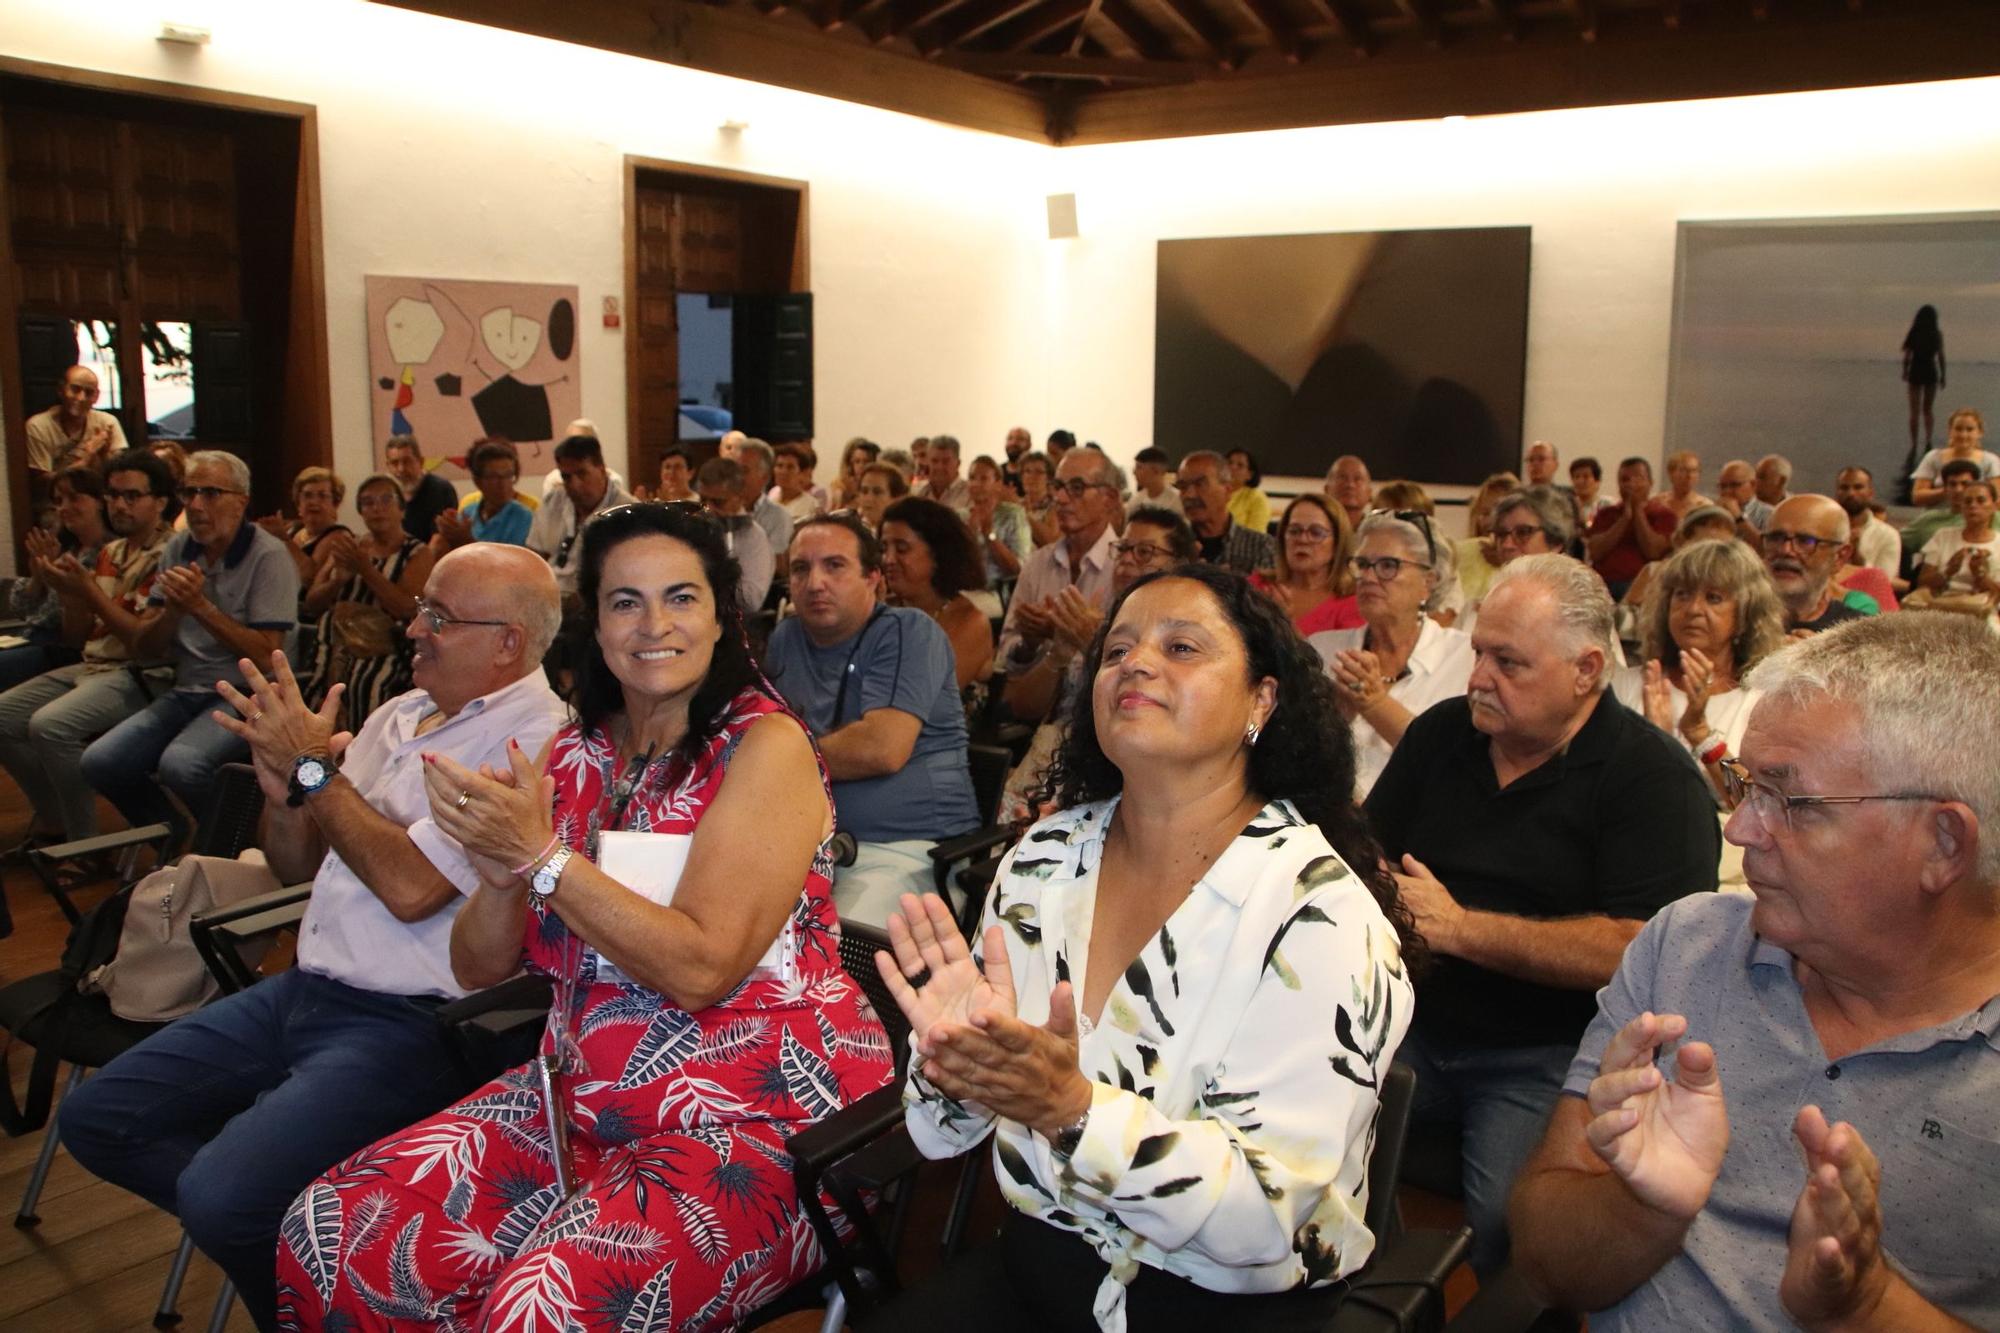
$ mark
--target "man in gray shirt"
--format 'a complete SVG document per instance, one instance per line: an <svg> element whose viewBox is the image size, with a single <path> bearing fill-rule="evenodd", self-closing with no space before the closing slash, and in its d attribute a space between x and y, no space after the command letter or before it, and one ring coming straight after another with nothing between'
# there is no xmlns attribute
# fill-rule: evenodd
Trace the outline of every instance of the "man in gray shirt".
<svg viewBox="0 0 2000 1333"><path fill-rule="evenodd" d="M1731 774L1737 808L1728 825L1754 896L1703 895L1669 906L1635 940L1600 1000L1542 1144L1522 1174L1510 1208L1514 1258L1533 1288L1561 1306L1589 1311L1593 1333L1651 1330L1959 1330L2000 1327L2000 837L2000 774L1989 758L2000 744L2000 642L1974 618L1908 614L1851 622L1767 658L1746 683L1762 693Z"/></svg>
<svg viewBox="0 0 2000 1333"><path fill-rule="evenodd" d="M249 748L210 716L221 704L216 682L242 685L239 659L266 660L294 631L300 579L286 542L245 520L250 482L249 467L239 456L214 449L192 453L181 492L189 528L165 547L133 645L133 657L143 661L171 656L175 667L174 688L96 740L82 753L82 771L89 784L113 803L133 826L165 821L175 829L177 843L188 833L188 820L161 788L169 789L195 819L203 816L216 771L225 763L247 757Z"/></svg>

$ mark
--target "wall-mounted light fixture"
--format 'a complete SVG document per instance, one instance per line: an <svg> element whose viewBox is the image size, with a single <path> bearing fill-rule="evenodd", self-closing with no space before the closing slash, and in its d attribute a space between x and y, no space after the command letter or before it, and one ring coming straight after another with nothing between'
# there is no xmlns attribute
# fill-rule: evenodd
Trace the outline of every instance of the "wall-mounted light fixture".
<svg viewBox="0 0 2000 1333"><path fill-rule="evenodd" d="M190 46L204 46L210 43L212 35L210 28L192 24L164 21L157 36L157 41Z"/></svg>

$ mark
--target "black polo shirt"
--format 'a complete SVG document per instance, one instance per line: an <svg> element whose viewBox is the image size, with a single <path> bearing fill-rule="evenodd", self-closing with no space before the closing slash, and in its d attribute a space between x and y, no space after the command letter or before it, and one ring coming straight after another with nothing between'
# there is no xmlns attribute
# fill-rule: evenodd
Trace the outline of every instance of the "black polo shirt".
<svg viewBox="0 0 2000 1333"><path fill-rule="evenodd" d="M1644 920L1678 897L1716 889L1721 834L1713 796L1686 750L1606 691L1567 749L1501 790L1490 757L1490 739L1473 726L1465 697L1443 701L1413 720L1366 801L1366 811L1389 858L1414 853L1466 908L1544 919L1595 915ZM1454 957L1438 955L1434 969L1419 981L1414 1027L1430 1041L1480 1046L1575 1045L1595 1013L1594 990L1563 990L1517 979Z"/></svg>

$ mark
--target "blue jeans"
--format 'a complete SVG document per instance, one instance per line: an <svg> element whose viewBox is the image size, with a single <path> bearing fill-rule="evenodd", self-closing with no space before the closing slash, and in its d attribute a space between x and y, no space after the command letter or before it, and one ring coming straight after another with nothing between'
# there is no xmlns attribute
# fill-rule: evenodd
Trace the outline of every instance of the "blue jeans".
<svg viewBox="0 0 2000 1333"><path fill-rule="evenodd" d="M249 758L248 745L224 729L209 714L225 706L214 690L178 688L168 692L96 740L82 754L82 772L92 787L111 801L132 826L166 821L174 828L177 842L186 838L189 824L161 788L170 789L197 821L205 816L216 773L226 763Z"/></svg>
<svg viewBox="0 0 2000 1333"><path fill-rule="evenodd" d="M1426 1040L1412 1030L1396 1055L1418 1078L1411 1118L1421 1123L1458 1123L1462 1132L1462 1187L1468 1221L1474 1232L1470 1261L1482 1281L1506 1265L1510 1247L1506 1226L1507 1197L1523 1165L1541 1141L1575 1051L1574 1046L1492 1048L1466 1047Z"/></svg>
<svg viewBox="0 0 2000 1333"><path fill-rule="evenodd" d="M276 1326L275 1256L280 1223L293 1198L323 1172L359 1149L448 1105L475 1085L434 1016L434 1003L365 991L293 968L177 1021L116 1059L64 1097L57 1116L61 1141L84 1167L178 1217L199 1248L227 1272L260 1329Z"/></svg>

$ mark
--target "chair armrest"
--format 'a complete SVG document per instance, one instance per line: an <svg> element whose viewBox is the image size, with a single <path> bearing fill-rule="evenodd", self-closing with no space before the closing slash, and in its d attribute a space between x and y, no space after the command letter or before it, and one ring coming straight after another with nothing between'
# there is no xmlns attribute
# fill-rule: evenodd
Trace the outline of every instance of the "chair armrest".
<svg viewBox="0 0 2000 1333"><path fill-rule="evenodd" d="M1550 1330L1580 1328L1582 1323L1574 1316L1548 1307L1532 1291L1518 1269L1510 1265L1491 1277L1481 1281L1478 1291L1448 1324L1449 1333L1543 1333Z"/></svg>
<svg viewBox="0 0 2000 1333"><path fill-rule="evenodd" d="M863 1097L839 1111L791 1136L787 1145L794 1162L794 1173L803 1191L809 1183L815 1191L823 1174L844 1158L901 1125L905 1119L900 1079Z"/></svg>
<svg viewBox="0 0 2000 1333"><path fill-rule="evenodd" d="M1450 1274L1463 1262L1470 1249L1471 1229L1462 1226L1453 1231L1409 1230L1389 1241L1353 1279L1347 1297L1326 1333L1433 1333L1443 1327L1445 1312L1443 1286Z"/></svg>
<svg viewBox="0 0 2000 1333"><path fill-rule="evenodd" d="M539 1018L546 1013L552 1001L552 984L548 978L524 972L508 980L448 1003L438 1009L434 1015L439 1023L448 1026L472 1023L491 1031L509 1031L530 1017Z"/></svg>
<svg viewBox="0 0 2000 1333"><path fill-rule="evenodd" d="M313 884L306 882L251 896L229 906L193 916L189 924L189 934L199 956L224 993L236 993L256 983L258 975L244 963L238 945L265 933L297 925L304 915Z"/></svg>
<svg viewBox="0 0 2000 1333"><path fill-rule="evenodd" d="M51 866L69 859L155 843L164 843L171 835L171 828L165 823L156 823L84 839L32 848L26 853L33 864Z"/></svg>
<svg viewBox="0 0 2000 1333"><path fill-rule="evenodd" d="M1008 824L990 826L938 842L930 848L936 892L948 898L949 873L954 865L971 862L984 854L1005 846L1019 836L1019 829Z"/></svg>

